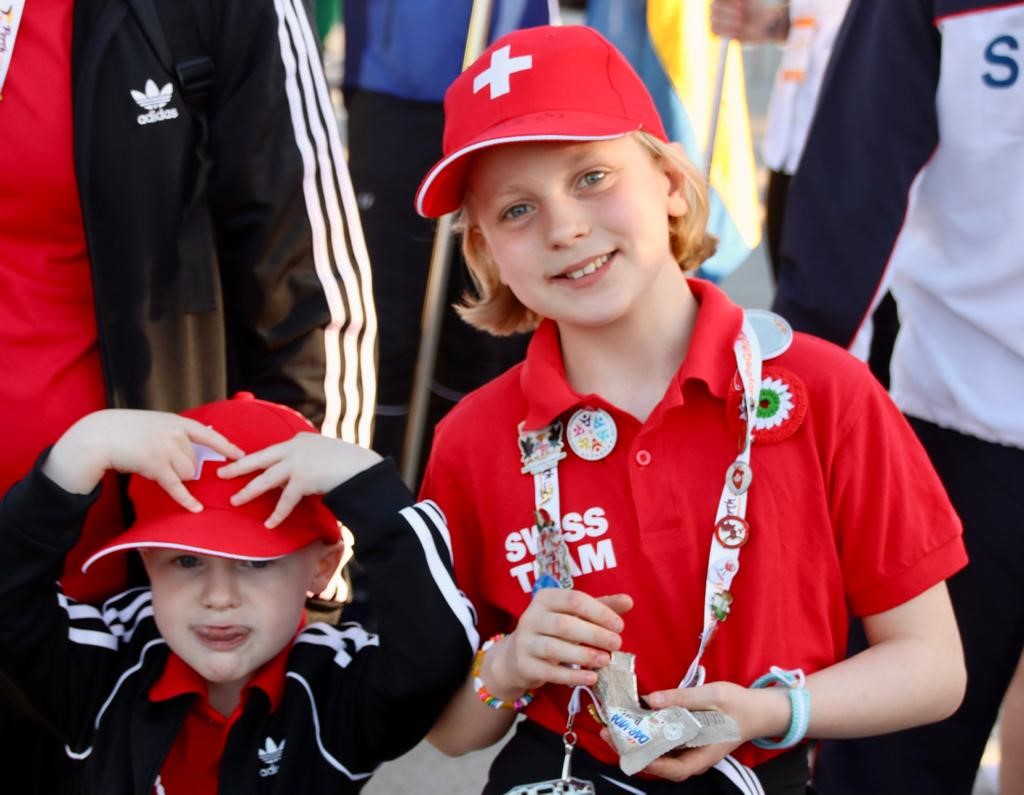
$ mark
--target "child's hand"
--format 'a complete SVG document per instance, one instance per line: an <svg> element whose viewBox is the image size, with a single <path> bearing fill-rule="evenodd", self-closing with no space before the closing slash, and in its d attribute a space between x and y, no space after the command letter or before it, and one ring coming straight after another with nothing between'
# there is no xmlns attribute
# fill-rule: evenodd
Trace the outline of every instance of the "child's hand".
<svg viewBox="0 0 1024 795"><path fill-rule="evenodd" d="M194 477L198 463L193 444L204 445L232 460L244 454L241 450L216 431L191 419L174 414L154 411L110 409L92 413L84 417L67 430L54 446L43 467L43 473L59 486L72 493L87 494L93 490L108 470L137 474L156 482L177 502L192 512L202 511L202 506L190 493L183 482Z"/></svg>
<svg viewBox="0 0 1024 795"><path fill-rule="evenodd" d="M744 742L757 737L780 736L786 732L790 715L789 698L784 688L749 689L730 682L714 682L704 686L657 691L643 698L651 709L679 706L692 710L719 710L736 720L742 740L694 748L683 748L664 754L642 771L651 775L677 782L705 772ZM611 745L610 737L607 728L601 730L601 737Z"/></svg>
<svg viewBox="0 0 1024 795"><path fill-rule="evenodd" d="M300 433L289 440L250 454L220 469L218 475L223 478L231 478L265 470L230 498L233 505L241 505L274 488L282 488L282 493L274 510L264 523L269 528L275 528L287 517L304 496L318 494L324 494L380 461L382 457L375 452L346 442L312 433Z"/></svg>
<svg viewBox="0 0 1024 795"><path fill-rule="evenodd" d="M521 617L515 630L486 657L482 678L491 693L500 697L514 697L549 682L575 686L596 684L597 676L592 669L598 669L610 664L610 652L619 649L622 643L621 632L625 624L620 616L632 608L634 600L624 593L595 598L581 591L547 588L539 590Z"/></svg>

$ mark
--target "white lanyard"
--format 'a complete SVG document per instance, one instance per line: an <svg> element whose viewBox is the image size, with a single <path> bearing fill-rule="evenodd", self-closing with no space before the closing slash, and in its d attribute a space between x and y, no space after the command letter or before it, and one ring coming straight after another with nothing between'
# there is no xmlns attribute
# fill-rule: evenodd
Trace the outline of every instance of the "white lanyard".
<svg viewBox="0 0 1024 795"><path fill-rule="evenodd" d="M739 568L739 551L747 539L748 527L746 522L747 490L751 481L750 452L760 393L762 358L758 337L745 314L742 329L733 347L742 388L745 424L741 449L727 472L715 519L715 528L712 536L705 587L703 625L698 651L679 687L703 684L704 671L700 661L718 625L727 617L732 598L728 588ZM545 527L538 526L537 554L534 571L539 585L542 576L550 576L564 587L572 587L572 576L567 567L568 555L560 530L561 519L559 494L558 461L564 458L561 421L539 431L527 432L519 428L524 473L534 475L535 506L545 521Z"/></svg>
<svg viewBox="0 0 1024 795"><path fill-rule="evenodd" d="M0 100L3 95L3 88L13 53L15 42L24 10L25 0L0 0Z"/></svg>
<svg viewBox="0 0 1024 795"><path fill-rule="evenodd" d="M698 650L679 686L686 687L703 685L705 671L700 661L718 626L728 615L732 599L729 588L739 568L739 553L748 536L749 528L746 522L747 492L752 479L750 453L761 390L763 360L760 340L751 322L757 311L744 315L742 330L733 347L742 390L745 425L739 453L727 470L723 489L716 514L709 555L704 600L704 622ZM562 449L562 424L557 421L541 431L525 432L521 423L519 430L524 473L533 475L537 516L537 556L535 562L536 587L573 587L566 544L561 534L558 463L565 455ZM764 795L764 791L755 773L730 755L713 765L745 795ZM771 339L767 356L772 357L785 350L793 337L788 325L773 315L767 317L768 324L786 328L780 338ZM575 687L569 703L569 728L579 708L580 690L586 690L595 703L599 703L588 687ZM564 778L572 748L567 744ZM762 327L767 318L756 317Z"/></svg>
<svg viewBox="0 0 1024 795"><path fill-rule="evenodd" d="M563 449L562 424L559 419L538 431L526 431L522 422L519 426L519 443L523 464L522 473L533 475L535 490L535 525L537 537L537 550L534 567L535 579L535 588L553 587L572 588L572 577L567 549L560 527L560 503L557 464L566 454Z"/></svg>
<svg viewBox="0 0 1024 795"><path fill-rule="evenodd" d="M745 316L742 331L734 344L738 372L743 389L743 404L745 408L745 421L742 447L732 465L728 468L715 519L715 531L712 536L705 587L703 627L697 652L679 686L686 687L703 684L704 670L700 661L719 623L727 617L732 599L729 589L733 579L739 569L739 554L748 537L749 528L746 522L747 492L752 476L750 452L760 393L762 362L759 340L748 320Z"/></svg>

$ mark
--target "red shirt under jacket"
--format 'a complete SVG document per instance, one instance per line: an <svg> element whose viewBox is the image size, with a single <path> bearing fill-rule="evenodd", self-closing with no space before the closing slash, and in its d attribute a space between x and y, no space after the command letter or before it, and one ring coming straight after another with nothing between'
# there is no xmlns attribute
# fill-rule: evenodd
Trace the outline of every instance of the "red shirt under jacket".
<svg viewBox="0 0 1024 795"><path fill-rule="evenodd" d="M0 458L0 494L23 476L44 447L52 443L77 419L106 405L97 337L92 282L73 161L70 58L73 0L26 3L0 102L0 427L4 428L3 454ZM121 589L124 583L124 560L111 559L96 565L86 577L79 572L80 563L112 532L120 531L122 521L116 484L110 477L100 502L91 510L82 541L68 559L63 584L68 595L91 602Z"/></svg>

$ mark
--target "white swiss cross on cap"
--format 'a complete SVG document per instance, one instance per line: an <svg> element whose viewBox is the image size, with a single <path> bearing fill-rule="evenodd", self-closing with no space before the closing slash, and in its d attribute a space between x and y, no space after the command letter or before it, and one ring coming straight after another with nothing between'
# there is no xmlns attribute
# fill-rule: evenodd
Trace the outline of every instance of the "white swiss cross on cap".
<svg viewBox="0 0 1024 795"><path fill-rule="evenodd" d="M524 141L603 140L644 130L667 142L659 114L644 84L622 54L595 30L584 26L541 26L514 31L500 38L454 80L445 95L445 127L442 146L443 156L425 176L416 194L417 211L426 217L438 217L459 208L464 197L472 152L488 147ZM489 86L489 102L483 91Z"/></svg>
<svg viewBox="0 0 1024 795"><path fill-rule="evenodd" d="M486 86L490 86L490 99L494 99L510 92L510 75L517 72L528 70L532 68L532 55L510 57L510 46L506 45L494 51L491 56L489 67L475 77L473 83L473 94L477 93Z"/></svg>

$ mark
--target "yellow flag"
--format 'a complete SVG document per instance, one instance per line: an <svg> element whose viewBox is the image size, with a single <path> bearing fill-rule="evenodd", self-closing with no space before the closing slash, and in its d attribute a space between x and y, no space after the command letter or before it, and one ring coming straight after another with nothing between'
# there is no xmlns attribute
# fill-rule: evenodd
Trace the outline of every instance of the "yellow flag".
<svg viewBox="0 0 1024 795"><path fill-rule="evenodd" d="M617 45L636 68L654 98L670 138L683 144L692 160L700 167L705 164L710 125L713 114L721 40L710 31L710 0L590 0L587 20ZM720 279L740 265L760 242L762 220L747 104L743 59L738 42L729 44L710 174L712 204L708 230L719 238L719 252L701 268L707 275Z"/></svg>

